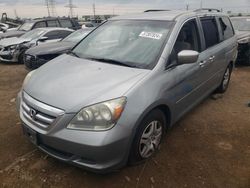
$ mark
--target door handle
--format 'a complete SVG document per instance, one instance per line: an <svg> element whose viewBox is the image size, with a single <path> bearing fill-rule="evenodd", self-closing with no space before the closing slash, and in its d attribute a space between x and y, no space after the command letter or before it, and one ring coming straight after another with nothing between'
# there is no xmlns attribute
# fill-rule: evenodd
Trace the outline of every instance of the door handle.
<svg viewBox="0 0 250 188"><path fill-rule="evenodd" d="M214 62L215 56L211 56L209 59L209 62Z"/></svg>
<svg viewBox="0 0 250 188"><path fill-rule="evenodd" d="M204 67L207 62L208 61L202 61L199 63L200 67Z"/></svg>

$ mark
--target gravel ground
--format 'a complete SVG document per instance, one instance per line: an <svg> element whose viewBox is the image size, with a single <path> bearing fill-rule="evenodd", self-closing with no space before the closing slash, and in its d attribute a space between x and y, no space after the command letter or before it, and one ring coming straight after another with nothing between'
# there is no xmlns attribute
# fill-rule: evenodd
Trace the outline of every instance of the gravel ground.
<svg viewBox="0 0 250 188"><path fill-rule="evenodd" d="M226 94L222 96L210 97L184 117L174 127L167 135L163 142L161 149L153 158L144 164L137 166L123 168L121 171L106 175L97 175L63 163L50 157L38 150L23 136L15 105L15 98L21 86L23 80L27 72L22 65L14 64L6 64L0 63L0 165L0 187L95 187L105 187L109 188L116 187L159 187L180 188L184 187L197 188L205 187L210 188L250 188L250 108L246 106L250 101L250 67L240 67L235 70L232 76L231 84Z"/></svg>

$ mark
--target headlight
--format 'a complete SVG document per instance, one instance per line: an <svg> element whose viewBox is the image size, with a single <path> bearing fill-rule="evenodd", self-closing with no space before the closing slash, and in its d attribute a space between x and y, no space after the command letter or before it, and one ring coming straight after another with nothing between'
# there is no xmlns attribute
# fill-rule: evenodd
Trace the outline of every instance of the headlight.
<svg viewBox="0 0 250 188"><path fill-rule="evenodd" d="M23 87L27 84L30 79L32 75L35 71L34 69L33 71L29 72L25 78L23 82L23 86L21 87Z"/></svg>
<svg viewBox="0 0 250 188"><path fill-rule="evenodd" d="M123 97L116 99L97 104L84 108L76 115L70 123L67 128L72 129L78 130L99 131L104 131L110 129L116 124L122 113L126 103L126 97Z"/></svg>
<svg viewBox="0 0 250 188"><path fill-rule="evenodd" d="M245 37L247 38L243 38L238 41L240 43L238 44L242 44L249 43L250 41L250 37Z"/></svg>
<svg viewBox="0 0 250 188"><path fill-rule="evenodd" d="M11 50L11 51L15 50L20 46L18 45L11 45L10 47L9 45L9 50Z"/></svg>

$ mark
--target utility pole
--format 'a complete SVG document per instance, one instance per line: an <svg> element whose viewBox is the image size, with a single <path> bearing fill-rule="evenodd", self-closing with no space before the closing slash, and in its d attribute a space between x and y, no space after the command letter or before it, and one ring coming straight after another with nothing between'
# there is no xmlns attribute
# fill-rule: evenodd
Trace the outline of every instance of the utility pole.
<svg viewBox="0 0 250 188"><path fill-rule="evenodd" d="M16 19L19 19L16 9L14 9L14 12Z"/></svg>
<svg viewBox="0 0 250 188"><path fill-rule="evenodd" d="M78 8L73 4L73 0L69 0L69 4L64 7L68 7L69 9L69 15L72 19L74 16L74 8Z"/></svg>
<svg viewBox="0 0 250 188"><path fill-rule="evenodd" d="M45 0L46 5L48 13L48 17L50 17L49 2L49 0Z"/></svg>
<svg viewBox="0 0 250 188"><path fill-rule="evenodd" d="M94 21L96 16L95 7L95 3L93 3L93 9Z"/></svg>
<svg viewBox="0 0 250 188"><path fill-rule="evenodd" d="M201 0L200 3L200 7L202 10L203 6L203 0Z"/></svg>
<svg viewBox="0 0 250 188"><path fill-rule="evenodd" d="M54 16L55 18L56 14L55 5L55 1L53 0L45 0L46 7L47 7L48 14L49 18L50 16Z"/></svg>

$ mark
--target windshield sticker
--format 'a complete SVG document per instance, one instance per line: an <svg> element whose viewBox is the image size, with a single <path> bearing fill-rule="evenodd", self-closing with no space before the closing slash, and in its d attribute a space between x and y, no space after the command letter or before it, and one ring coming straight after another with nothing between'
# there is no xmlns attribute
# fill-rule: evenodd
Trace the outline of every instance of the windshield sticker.
<svg viewBox="0 0 250 188"><path fill-rule="evenodd" d="M147 32L143 31L144 32L141 32L140 36L139 34L140 37L149 38L153 39L160 40L162 36L162 34L158 33Z"/></svg>

